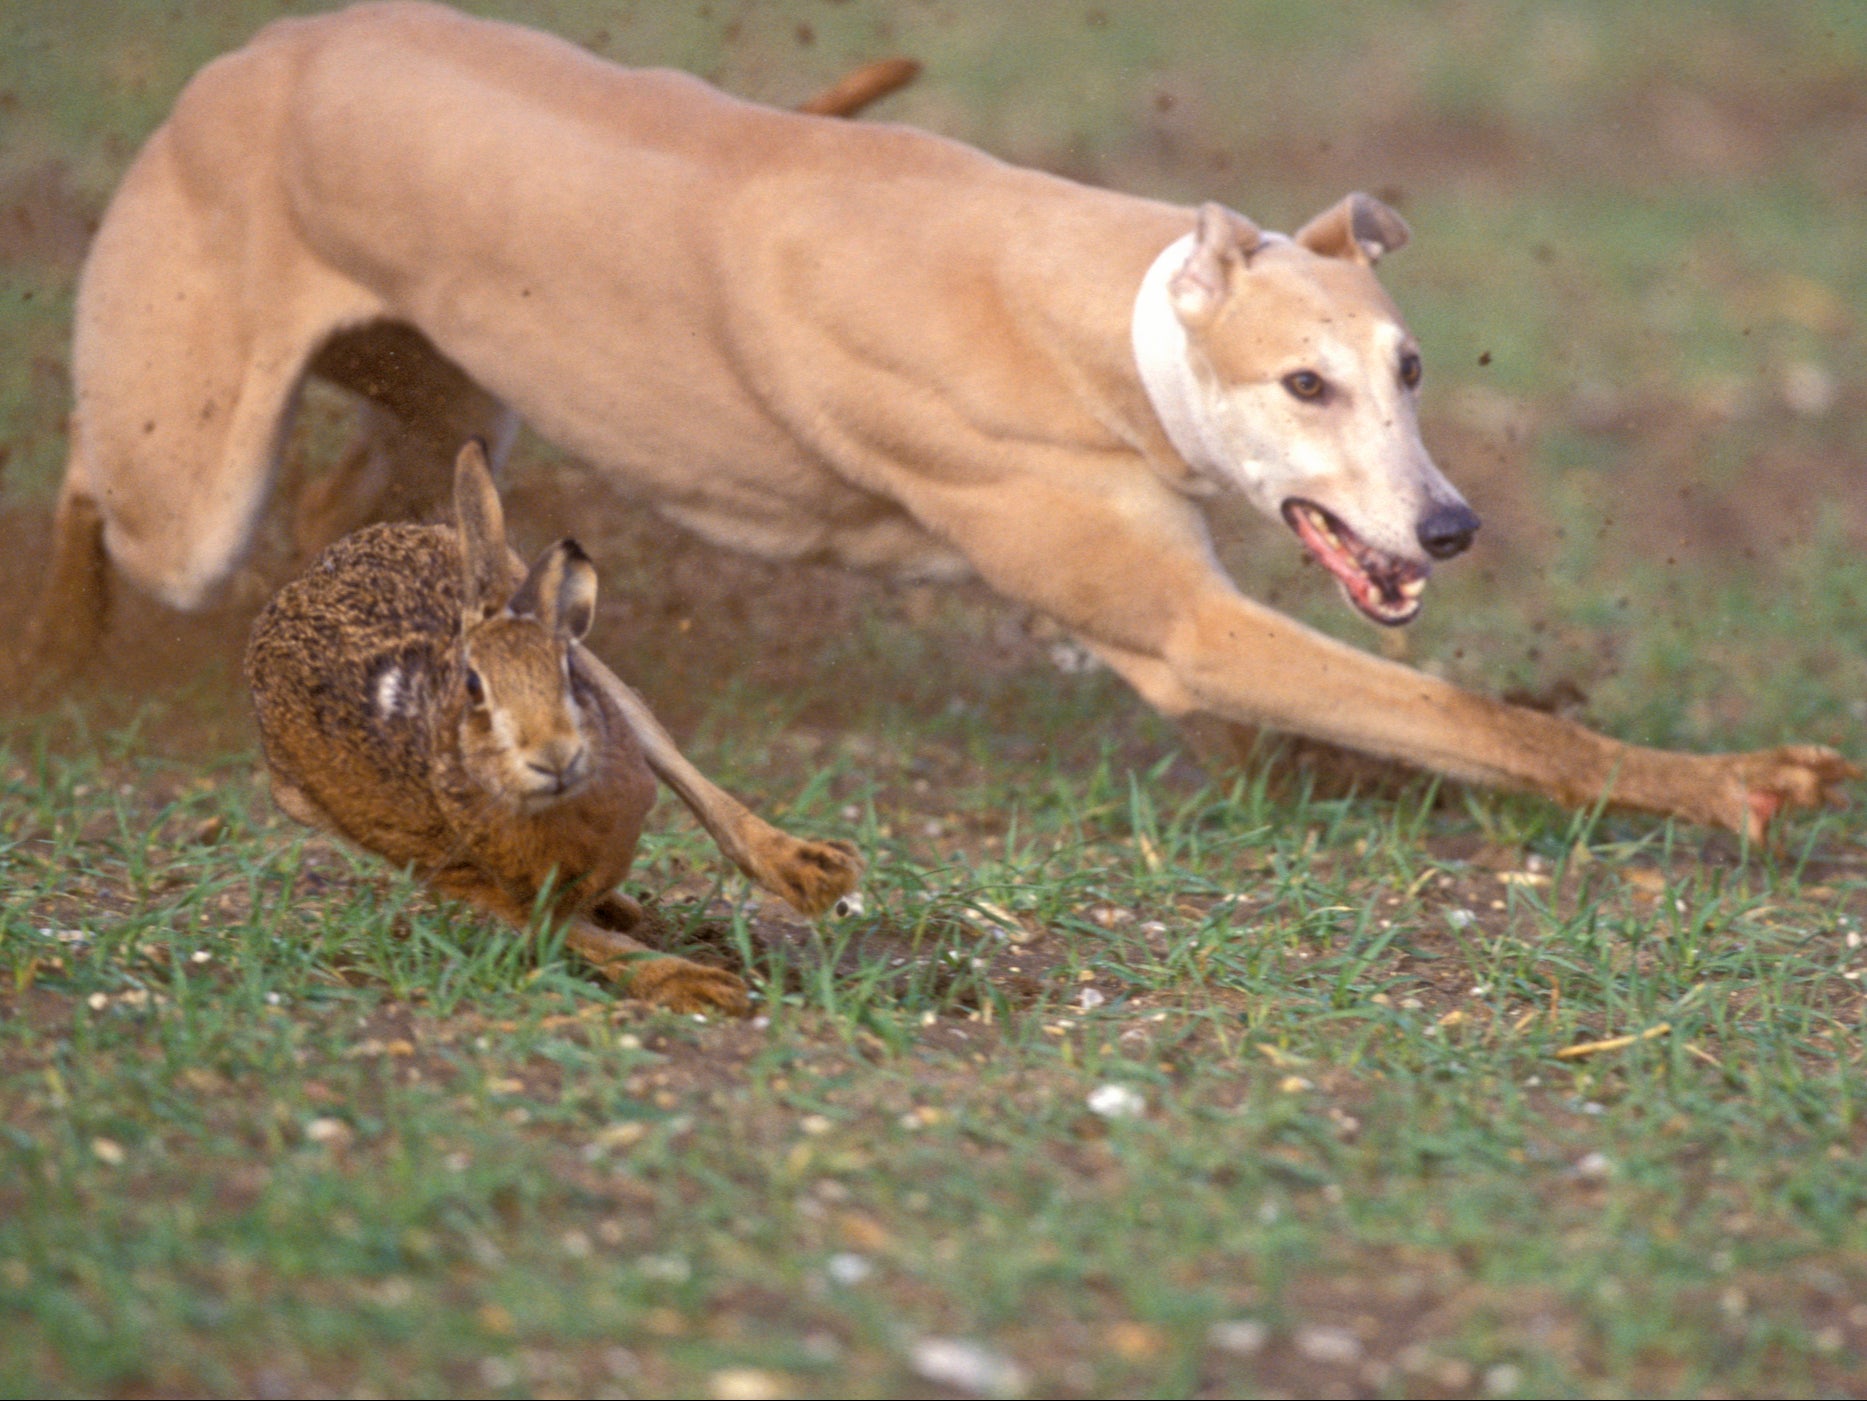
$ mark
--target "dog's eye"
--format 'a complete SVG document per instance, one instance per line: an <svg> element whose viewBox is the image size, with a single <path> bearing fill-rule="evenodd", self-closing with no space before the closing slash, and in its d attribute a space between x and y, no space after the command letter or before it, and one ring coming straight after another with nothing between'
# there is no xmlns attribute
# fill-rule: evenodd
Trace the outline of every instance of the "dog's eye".
<svg viewBox="0 0 1867 1401"><path fill-rule="evenodd" d="M1422 379L1423 369L1421 358L1417 353L1407 353L1400 359L1399 374L1402 384L1411 389L1418 386Z"/></svg>
<svg viewBox="0 0 1867 1401"><path fill-rule="evenodd" d="M464 686L468 696L474 705L483 706L486 702L486 695L483 680L476 669L470 667L465 670Z"/></svg>
<svg viewBox="0 0 1867 1401"><path fill-rule="evenodd" d="M1326 382L1318 373L1310 370L1297 370L1284 377L1282 382L1287 391L1297 398L1306 401L1315 401L1322 398L1327 387Z"/></svg>

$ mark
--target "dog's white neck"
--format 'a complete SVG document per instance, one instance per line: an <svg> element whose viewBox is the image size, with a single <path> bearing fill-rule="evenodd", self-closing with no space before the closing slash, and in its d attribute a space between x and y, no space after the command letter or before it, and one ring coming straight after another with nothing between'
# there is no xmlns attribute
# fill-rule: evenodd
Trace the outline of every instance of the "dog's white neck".
<svg viewBox="0 0 1867 1401"><path fill-rule="evenodd" d="M1212 416L1205 408L1191 361L1188 335L1170 300L1169 284L1174 274L1184 267L1195 245L1193 233L1170 243L1151 264L1140 285L1133 308L1131 334L1136 365L1147 396L1171 444L1193 470L1196 489L1209 492L1228 484L1227 454Z"/></svg>

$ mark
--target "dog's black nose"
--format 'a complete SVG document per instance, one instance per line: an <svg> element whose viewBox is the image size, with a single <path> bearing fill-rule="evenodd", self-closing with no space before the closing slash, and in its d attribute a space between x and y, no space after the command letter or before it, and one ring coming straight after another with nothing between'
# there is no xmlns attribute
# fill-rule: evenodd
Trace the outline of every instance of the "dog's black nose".
<svg viewBox="0 0 1867 1401"><path fill-rule="evenodd" d="M1463 503L1438 506L1417 526L1416 535L1422 547L1435 559L1448 559L1465 551L1470 545L1481 523L1476 513Z"/></svg>

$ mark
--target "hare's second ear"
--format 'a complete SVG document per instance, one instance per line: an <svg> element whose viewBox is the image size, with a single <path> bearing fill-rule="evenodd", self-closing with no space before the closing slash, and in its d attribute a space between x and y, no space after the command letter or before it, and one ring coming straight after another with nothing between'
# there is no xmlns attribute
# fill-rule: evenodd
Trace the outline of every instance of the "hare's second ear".
<svg viewBox="0 0 1867 1401"><path fill-rule="evenodd" d="M502 506L490 472L484 443L475 437L464 446L457 458L455 476L455 503L461 549L463 619L469 626L502 606L513 589L513 573L505 537Z"/></svg>
<svg viewBox="0 0 1867 1401"><path fill-rule="evenodd" d="M550 626L556 634L570 640L582 640L593 623L597 586L596 569L577 541L567 538L552 546L538 558L506 607L513 616L532 617Z"/></svg>

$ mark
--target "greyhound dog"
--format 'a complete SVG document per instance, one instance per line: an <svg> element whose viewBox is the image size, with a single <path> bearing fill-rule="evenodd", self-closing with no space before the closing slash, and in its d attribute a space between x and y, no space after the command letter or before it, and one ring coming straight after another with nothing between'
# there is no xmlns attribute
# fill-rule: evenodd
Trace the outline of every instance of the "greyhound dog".
<svg viewBox="0 0 1867 1401"><path fill-rule="evenodd" d="M311 511L327 535L384 510L389 497L440 499L459 442L477 434L503 454L521 419L702 537L775 559L822 558L930 579L971 574L1069 629L1161 712L1274 728L1471 781L1532 790L1573 806L1605 802L1758 835L1783 807L1827 802L1858 769L1820 746L1695 756L1626 745L1554 716L1489 700L1320 635L1240 594L1216 562L1200 499L1233 491L1291 529L1363 615L1390 626L1417 615L1431 564L1466 549L1479 520L1427 456L1415 422L1421 354L1373 268L1409 238L1398 214L1355 193L1285 237L1213 203L1196 210L1078 185L917 130L774 110L733 99L680 72L622 69L545 34L409 2L278 22L198 73L132 165L100 226L78 289L73 362L76 402L49 582L33 635L46 664L87 649L101 612L104 555L134 584L178 608L195 607L229 572L256 530L302 380L320 374L364 396L364 432Z"/></svg>

